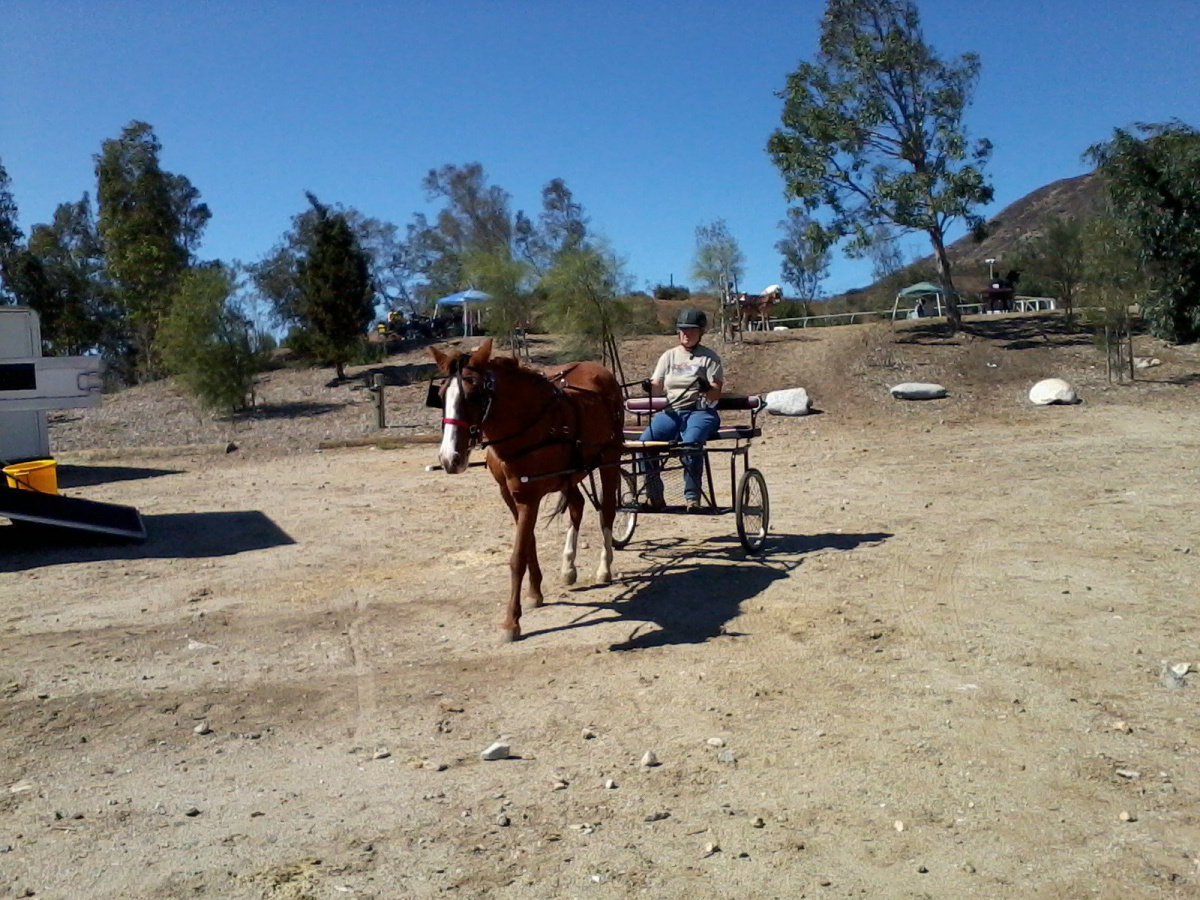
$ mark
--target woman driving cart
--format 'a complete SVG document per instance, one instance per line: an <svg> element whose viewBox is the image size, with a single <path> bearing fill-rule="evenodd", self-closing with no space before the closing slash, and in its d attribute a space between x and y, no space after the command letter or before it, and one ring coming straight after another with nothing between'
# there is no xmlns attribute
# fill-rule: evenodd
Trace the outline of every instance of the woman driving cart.
<svg viewBox="0 0 1200 900"><path fill-rule="evenodd" d="M684 309L679 312L676 323L679 344L662 354L649 381L650 396L666 395L667 407L655 415L641 436L642 441L680 442L696 447L696 452L682 453L685 509L691 511L700 508L703 462L702 445L717 433L720 421L716 408L724 383L723 365L718 353L700 344L708 324L705 312L695 309ZM647 502L651 508L661 509L665 504L658 460L647 459L645 479Z"/></svg>

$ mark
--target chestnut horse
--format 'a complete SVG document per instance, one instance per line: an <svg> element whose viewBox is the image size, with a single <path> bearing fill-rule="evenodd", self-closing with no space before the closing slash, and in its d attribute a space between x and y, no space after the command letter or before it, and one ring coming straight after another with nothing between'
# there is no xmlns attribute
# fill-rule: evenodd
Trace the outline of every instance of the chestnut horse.
<svg viewBox="0 0 1200 900"><path fill-rule="evenodd" d="M558 512L565 506L570 515L561 571L565 584L574 584L577 575L575 560L584 500L579 484L592 470L599 470L603 552L595 580L604 584L612 581L612 527L617 504L620 459L623 446L623 398L618 382L609 370L593 362L573 363L540 373L506 357L491 358L491 338L471 354L449 355L432 346L430 350L445 380L439 390L443 429L439 458L445 472L455 475L466 470L473 447L487 448L486 462L515 521L515 537L510 562L510 596L502 628L505 641L520 638L521 586L527 570L529 577L528 596L536 608L544 603L534 530L539 506L546 494L562 492Z"/></svg>
<svg viewBox="0 0 1200 900"><path fill-rule="evenodd" d="M764 331L770 330L770 309L782 300L782 289L777 285L771 285L760 295L739 294L738 301L740 328L743 333L751 329L755 321L759 323L759 328Z"/></svg>

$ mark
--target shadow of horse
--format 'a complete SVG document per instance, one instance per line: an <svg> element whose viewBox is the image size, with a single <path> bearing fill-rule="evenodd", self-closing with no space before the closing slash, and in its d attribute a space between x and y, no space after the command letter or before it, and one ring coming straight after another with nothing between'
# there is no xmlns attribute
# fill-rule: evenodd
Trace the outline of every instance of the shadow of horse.
<svg viewBox="0 0 1200 900"><path fill-rule="evenodd" d="M742 636L726 627L740 612L743 603L760 595L773 583L786 578L803 563L803 557L821 550L849 551L865 545L876 545L894 536L886 532L854 534L781 535L770 537L764 557L744 558L738 540L733 537L712 538L699 547L692 541L676 538L642 542L638 557L651 563L645 570L615 579L623 588L613 600L591 602L576 598L603 585L573 589L571 599L559 603L579 607L582 613L569 624L526 632L526 637L616 622L636 623L626 640L610 645L610 650L625 651L670 645L702 643L712 638Z"/></svg>
<svg viewBox="0 0 1200 900"><path fill-rule="evenodd" d="M63 564L109 560L162 559L193 559L219 557L292 544L294 540L261 511L241 511L151 515L143 518L148 537L143 544L130 544L104 535L33 525L16 525L0 526L0 546L5 547L5 555L0 560L0 572L16 572Z"/></svg>

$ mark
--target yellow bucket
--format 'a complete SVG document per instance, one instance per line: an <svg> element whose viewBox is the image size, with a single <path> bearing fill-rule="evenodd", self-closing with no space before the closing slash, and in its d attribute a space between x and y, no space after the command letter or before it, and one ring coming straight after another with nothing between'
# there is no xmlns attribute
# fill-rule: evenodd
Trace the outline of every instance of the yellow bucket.
<svg viewBox="0 0 1200 900"><path fill-rule="evenodd" d="M55 460L36 460L3 467L8 487L52 494L57 494L57 464Z"/></svg>

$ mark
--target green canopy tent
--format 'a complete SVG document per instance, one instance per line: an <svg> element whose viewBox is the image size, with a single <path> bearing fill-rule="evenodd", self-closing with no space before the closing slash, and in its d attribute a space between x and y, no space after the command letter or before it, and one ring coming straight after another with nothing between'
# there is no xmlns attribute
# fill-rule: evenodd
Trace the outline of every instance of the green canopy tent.
<svg viewBox="0 0 1200 900"><path fill-rule="evenodd" d="M895 320L898 307L901 300L916 302L929 298L933 298L936 305L936 315L940 317L944 314L943 289L939 286L928 282L920 282L902 289L897 293L893 307L891 319Z"/></svg>

